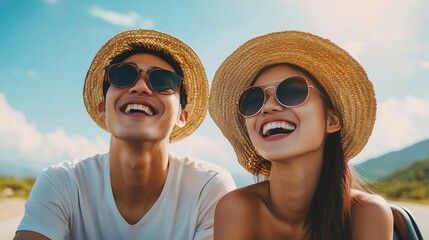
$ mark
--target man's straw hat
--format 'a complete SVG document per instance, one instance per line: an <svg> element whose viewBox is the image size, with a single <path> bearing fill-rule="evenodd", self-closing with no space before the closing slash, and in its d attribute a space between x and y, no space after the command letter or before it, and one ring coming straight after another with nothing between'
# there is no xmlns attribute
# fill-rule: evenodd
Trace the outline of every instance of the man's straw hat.
<svg viewBox="0 0 429 240"><path fill-rule="evenodd" d="M187 45L180 40L167 34L151 30L144 30L132 30L123 32L115 36L106 43L99 51L96 55L87 73L84 86L83 93L84 102L87 110L92 119L102 128L107 131L105 119L100 117L98 111L98 104L104 100L103 95L104 68L109 65L112 59L123 52L130 49L133 44L141 44L151 49L163 51L172 56L179 64L183 72L184 81L183 82L187 97L187 102L186 109L188 113L188 119L184 128L175 128L170 137L170 142L174 142L184 138L196 130L203 120L206 114L208 105L208 82L204 68L200 60L194 51Z"/></svg>

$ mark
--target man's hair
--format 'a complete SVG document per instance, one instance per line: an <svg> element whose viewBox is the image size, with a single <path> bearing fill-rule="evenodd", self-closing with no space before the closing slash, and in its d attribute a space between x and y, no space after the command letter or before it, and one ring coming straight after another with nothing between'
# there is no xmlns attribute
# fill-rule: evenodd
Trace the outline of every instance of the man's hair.
<svg viewBox="0 0 429 240"><path fill-rule="evenodd" d="M119 63L123 61L129 57L136 54L142 53L151 54L156 56L162 59L171 65L175 72L183 78L183 71L179 63L174 59L172 55L162 50L158 50L150 47L141 43L135 43L131 45L131 49L127 50L112 58L110 64ZM185 92L183 81L179 88L180 94L180 104L182 109L185 109L187 102L187 97ZM107 81L103 81L103 96L105 100L107 91L111 84Z"/></svg>

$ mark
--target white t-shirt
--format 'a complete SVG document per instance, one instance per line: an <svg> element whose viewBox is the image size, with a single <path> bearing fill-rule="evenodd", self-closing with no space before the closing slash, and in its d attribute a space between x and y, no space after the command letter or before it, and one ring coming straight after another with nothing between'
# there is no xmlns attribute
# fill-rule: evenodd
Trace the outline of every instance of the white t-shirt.
<svg viewBox="0 0 429 240"><path fill-rule="evenodd" d="M225 194L235 188L235 184L229 172L213 164L202 161L197 161L186 158L180 159L170 156L169 168L165 185L158 199L153 206L138 223L131 225L126 222L118 211L113 196L110 179L109 158L107 153L74 162L66 162L47 168L37 179L25 207L25 214L17 230L28 230L37 232L55 240L64 239L89 240L106 239L118 240L139 239L169 240L174 239L200 239L211 238L213 234L213 225L214 211L217 201Z"/></svg>

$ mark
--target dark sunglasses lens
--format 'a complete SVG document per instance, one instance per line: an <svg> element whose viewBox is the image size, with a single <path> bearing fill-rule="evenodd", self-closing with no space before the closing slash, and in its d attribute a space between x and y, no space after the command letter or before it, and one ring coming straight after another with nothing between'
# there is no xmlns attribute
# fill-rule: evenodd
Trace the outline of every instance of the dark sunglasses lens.
<svg viewBox="0 0 429 240"><path fill-rule="evenodd" d="M258 112L262 107L264 103L264 91L259 87L252 87L243 92L240 98L239 103L239 112L244 116L252 116Z"/></svg>
<svg viewBox="0 0 429 240"><path fill-rule="evenodd" d="M308 95L308 87L306 81L303 79L298 77L294 77L289 79L288 79L281 82L278 86L276 92L276 94L278 101L284 105L291 107L299 105L303 103L306 99Z"/></svg>
<svg viewBox="0 0 429 240"><path fill-rule="evenodd" d="M182 80L182 78L174 73L166 70L155 70L150 72L149 77L150 84L154 91L161 94L165 94L167 95L175 93L179 86Z"/></svg>
<svg viewBox="0 0 429 240"><path fill-rule="evenodd" d="M109 79L111 84L117 87L121 88L128 87L132 85L136 82L138 75L138 71L133 65L129 64L122 64L124 65L119 65L111 67L109 70Z"/></svg>

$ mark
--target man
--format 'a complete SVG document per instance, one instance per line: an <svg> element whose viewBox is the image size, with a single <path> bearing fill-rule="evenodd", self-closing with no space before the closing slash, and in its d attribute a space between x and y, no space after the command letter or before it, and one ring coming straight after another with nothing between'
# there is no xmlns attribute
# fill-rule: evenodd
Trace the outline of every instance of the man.
<svg viewBox="0 0 429 240"><path fill-rule="evenodd" d="M224 194L235 188L231 175L223 169L207 162L191 160L187 158L179 159L168 153L169 144L190 135L199 125L205 116L208 103L208 84L204 69L199 59L190 47L174 37L159 32L148 30L134 30L121 33L114 37L103 46L93 60L86 77L83 95L85 104L89 114L98 125L111 133L110 149L108 153L73 162L67 162L48 168L38 178L27 202L24 216L14 239L212 239L214 209L217 202Z"/></svg>

